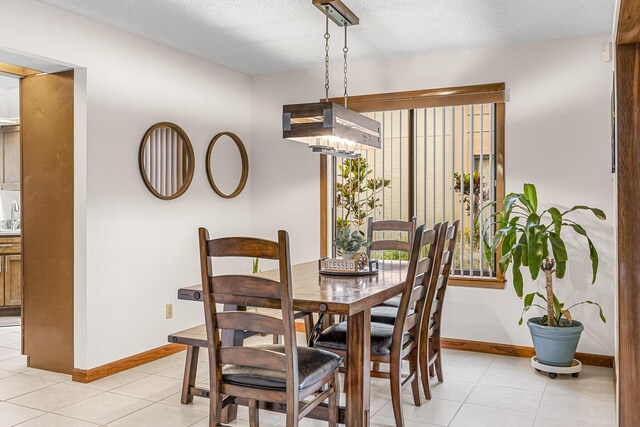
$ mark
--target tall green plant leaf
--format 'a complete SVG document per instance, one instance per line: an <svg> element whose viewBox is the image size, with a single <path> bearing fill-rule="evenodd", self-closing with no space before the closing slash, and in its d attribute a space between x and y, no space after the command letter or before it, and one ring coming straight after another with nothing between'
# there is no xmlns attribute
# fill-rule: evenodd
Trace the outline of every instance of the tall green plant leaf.
<svg viewBox="0 0 640 427"><path fill-rule="evenodd" d="M602 307L598 303L591 301L587 300L573 305L570 307L568 308L571 309L579 305L585 304L596 305L599 309L599 315L601 319L604 323L606 323L606 319L603 312Z"/></svg>
<svg viewBox="0 0 640 427"><path fill-rule="evenodd" d="M588 236L586 232L583 227L578 224L572 222L570 223L563 223L563 225L567 225L572 227L575 232L583 236L587 239L589 247L591 263L592 263L592 284L595 284L598 268L599 260L597 251L591 240Z"/></svg>
<svg viewBox="0 0 640 427"><path fill-rule="evenodd" d="M523 295L523 279L522 275L520 271L521 261L521 247L517 246L512 252L513 258L513 284L517 295L521 298Z"/></svg>
<svg viewBox="0 0 640 427"><path fill-rule="evenodd" d="M527 234L522 232L519 240L519 244L521 247L521 261L523 266L528 267L528 251Z"/></svg>
<svg viewBox="0 0 640 427"><path fill-rule="evenodd" d="M537 210L537 193L536 189L534 185L529 183L525 183L524 186L524 196L527 200L531 206L534 214Z"/></svg>
<svg viewBox="0 0 640 427"><path fill-rule="evenodd" d="M523 322L523 318L524 312L528 311L531 307L533 303L533 300L535 296L535 293L529 293L531 294L527 294L524 298L524 304L523 309L521 313L521 316L518 323L520 326Z"/></svg>
<svg viewBox="0 0 640 427"><path fill-rule="evenodd" d="M559 279L563 278L565 274L566 270L566 262L557 262L556 265L556 277Z"/></svg>
<svg viewBox="0 0 640 427"><path fill-rule="evenodd" d="M531 277L534 281L538 276L543 255L542 238L540 231L539 222L540 218L537 214L533 213L528 217L525 229L527 233L527 239L528 265Z"/></svg>
<svg viewBox="0 0 640 427"><path fill-rule="evenodd" d="M582 205L578 205L562 213L562 217L563 216L568 213L578 210L589 210L593 212L593 213L597 218L602 220L606 220L606 216L604 212L600 209L596 208L592 208L587 206Z"/></svg>
<svg viewBox="0 0 640 427"><path fill-rule="evenodd" d="M554 207L548 209L548 211L551 215L554 227L554 232L558 235L560 235L562 224L562 215L558 209Z"/></svg>
<svg viewBox="0 0 640 427"><path fill-rule="evenodd" d="M568 261L566 247L563 241L559 236L559 235L553 232L549 232L549 241L551 242L552 250L556 263L563 263Z"/></svg>

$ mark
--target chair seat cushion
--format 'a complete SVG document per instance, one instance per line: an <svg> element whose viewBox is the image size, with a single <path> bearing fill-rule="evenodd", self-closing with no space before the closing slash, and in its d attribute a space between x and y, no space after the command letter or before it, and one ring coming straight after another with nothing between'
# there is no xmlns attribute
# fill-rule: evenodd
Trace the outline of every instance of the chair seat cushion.
<svg viewBox="0 0 640 427"><path fill-rule="evenodd" d="M375 323L382 323L392 325L394 325L397 317L399 308L390 306L386 306L378 306L371 309L371 321ZM409 314L411 314L415 311L411 310L410 309Z"/></svg>
<svg viewBox="0 0 640 427"><path fill-rule="evenodd" d="M323 350L305 347L298 347L298 364L299 386L301 390L307 388L336 370L342 363L341 357ZM222 375L223 382L238 385L269 389L286 390L286 372L267 369L229 364L223 366ZM284 354L286 349L281 345L262 345L254 347Z"/></svg>
<svg viewBox="0 0 640 427"><path fill-rule="evenodd" d="M388 306L395 307L399 307L400 305L401 299L401 295L398 295L384 302L383 305Z"/></svg>
<svg viewBox="0 0 640 427"><path fill-rule="evenodd" d="M315 344L315 348L322 348L330 350L347 351L347 322L341 322L322 331ZM371 355L386 356L390 355L391 349L394 326L389 324L371 322ZM410 338L408 332L404 337L404 343Z"/></svg>

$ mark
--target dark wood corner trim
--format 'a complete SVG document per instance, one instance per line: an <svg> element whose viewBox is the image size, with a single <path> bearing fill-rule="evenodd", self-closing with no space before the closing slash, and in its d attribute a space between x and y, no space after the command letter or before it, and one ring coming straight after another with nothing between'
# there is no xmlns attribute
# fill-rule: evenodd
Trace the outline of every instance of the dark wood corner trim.
<svg viewBox="0 0 640 427"><path fill-rule="evenodd" d="M172 343L150 350L91 369L85 370L74 368L72 374L72 380L76 382L87 383L142 365L171 355L186 349L185 345Z"/></svg>
<svg viewBox="0 0 640 427"><path fill-rule="evenodd" d="M485 342L474 341L450 338L441 338L441 344L442 348L457 350L477 352L508 356L530 358L535 355L535 350L531 347ZM614 357L612 356L587 353L576 353L576 358L586 365L605 367L610 368L614 368Z"/></svg>
<svg viewBox="0 0 640 427"><path fill-rule="evenodd" d="M615 59L616 96L615 123L617 134L616 148L617 212L617 246L618 296L617 300L618 328L618 350L616 362L620 373L618 380L618 400L617 405L618 423L619 427L629 427L636 426L640 417L640 388L637 383L640 376L640 309L640 288L637 281L640 276L640 247L637 243L640 236L640 187L638 183L640 179L640 10L640 3L636 0L621 0L619 17L616 39L617 43Z"/></svg>
<svg viewBox="0 0 640 427"><path fill-rule="evenodd" d="M620 9L616 42L618 45L630 43L636 43L640 42L640 3L636 0L622 0L620 4Z"/></svg>

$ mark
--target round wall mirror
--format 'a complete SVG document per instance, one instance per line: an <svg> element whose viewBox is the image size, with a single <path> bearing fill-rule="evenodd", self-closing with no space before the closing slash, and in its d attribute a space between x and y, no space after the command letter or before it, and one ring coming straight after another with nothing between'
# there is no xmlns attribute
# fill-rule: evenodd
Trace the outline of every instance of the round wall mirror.
<svg viewBox="0 0 640 427"><path fill-rule="evenodd" d="M141 143L139 153L139 167L144 182L151 192L160 199L167 200L177 198L187 190L193 178L195 164L193 148L185 132L176 124L164 122L155 124L146 131Z"/></svg>
<svg viewBox="0 0 640 427"><path fill-rule="evenodd" d="M237 196L244 190L248 176L248 158L246 150L240 138L232 132L220 132L211 141L208 148L206 158L206 166L208 179L213 190L220 196L224 198L232 198Z"/></svg>

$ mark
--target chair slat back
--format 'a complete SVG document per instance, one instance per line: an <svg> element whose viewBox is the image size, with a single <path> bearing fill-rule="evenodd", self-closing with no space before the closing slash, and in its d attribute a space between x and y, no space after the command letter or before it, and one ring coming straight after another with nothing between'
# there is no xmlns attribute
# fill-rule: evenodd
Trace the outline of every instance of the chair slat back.
<svg viewBox="0 0 640 427"><path fill-rule="evenodd" d="M297 348L294 319L292 308L292 292L288 234L284 231L278 231L278 242L244 237L234 237L210 239L206 228L199 229L201 269L204 299L205 317L210 365L216 370L210 376L211 390L220 390L222 384L222 365L231 364L253 367L261 367L285 372L287 379L287 390L291 387L298 390ZM241 257L279 260L280 281L271 280L249 275L214 275L211 260L217 257ZM282 335L284 339L285 354L264 349L240 346L223 346L220 341L220 330L242 330L267 334ZM277 309L274 316L242 310L248 305L261 308ZM217 312L216 303L220 303L239 306L237 310Z"/></svg>
<svg viewBox="0 0 640 427"><path fill-rule="evenodd" d="M281 319L272 316L250 312L241 311L217 312L217 323L218 329L237 330L246 330L260 333L269 334L274 333L278 335L284 335L284 325Z"/></svg>
<svg viewBox="0 0 640 427"><path fill-rule="evenodd" d="M393 342L402 342L404 334L408 331L411 339L417 339L420 325L423 315L428 288L432 274L433 261L436 254L441 226L437 224L431 229L425 229L424 225L418 226L412 239L412 246L404 289L401 298L394 329Z"/></svg>
<svg viewBox="0 0 640 427"><path fill-rule="evenodd" d="M243 347L224 347L219 349L219 360L221 364L233 364L246 366L265 367L263 368L279 371L286 371L287 367L287 363L285 355L277 352L249 347ZM252 364L247 364L248 361Z"/></svg>
<svg viewBox="0 0 640 427"><path fill-rule="evenodd" d="M372 251L383 251L388 250L395 251L410 252L412 248L412 242L416 229L416 218L414 217L409 221L389 220L375 221L369 216L367 224L367 237L371 243L366 252L370 258ZM383 238L375 241L375 232L399 232L406 233L407 240L391 240Z"/></svg>
<svg viewBox="0 0 640 427"><path fill-rule="evenodd" d="M276 281L249 275L224 275L210 278L212 292L216 294L243 297L250 297L275 299L279 301L281 297L281 283Z"/></svg>
<svg viewBox="0 0 640 427"><path fill-rule="evenodd" d="M450 226L443 228L442 237L442 255L436 261L436 267L434 270L434 277L433 284L430 288L427 296L423 326L424 324L426 330L432 329L433 334L439 334L441 323L442 310L444 303L444 299L449 277L451 272L454 251L459 230L459 220L457 220Z"/></svg>

